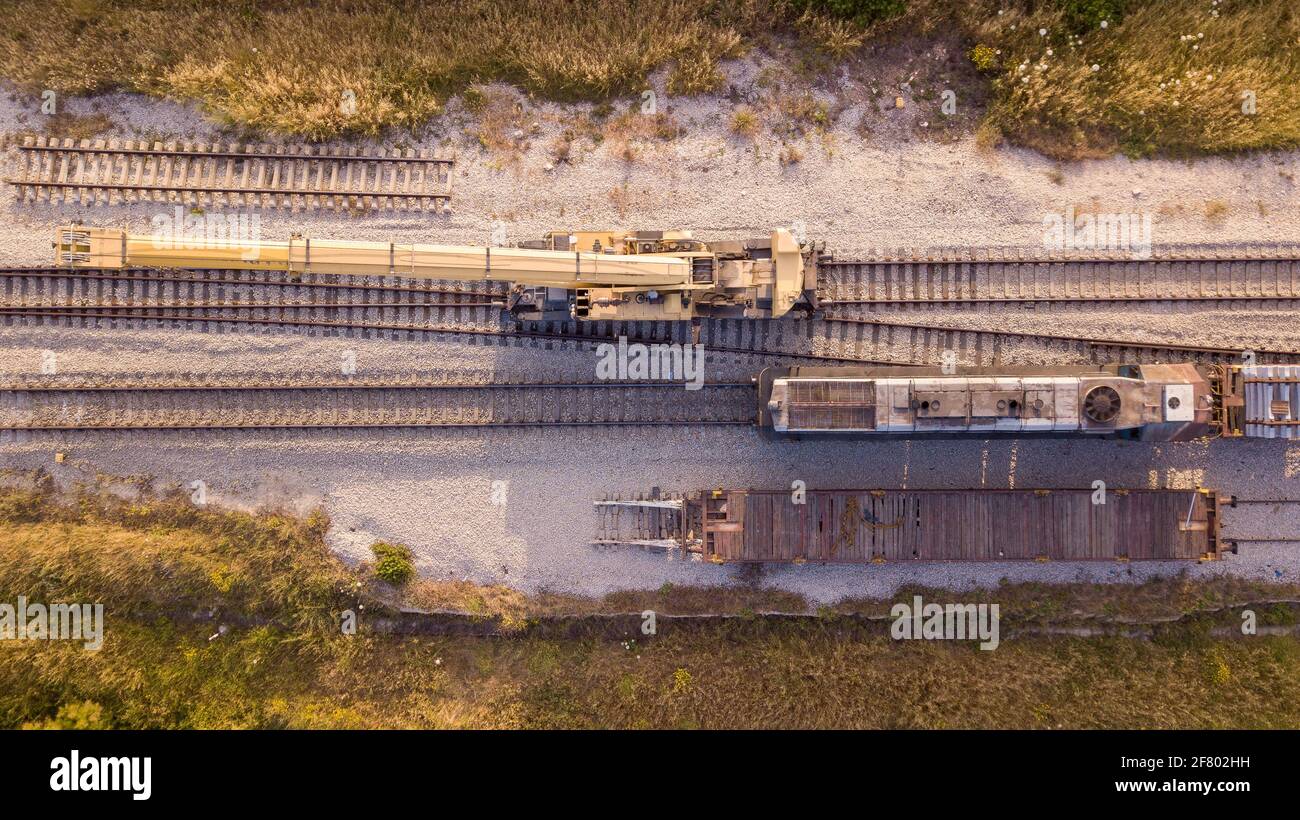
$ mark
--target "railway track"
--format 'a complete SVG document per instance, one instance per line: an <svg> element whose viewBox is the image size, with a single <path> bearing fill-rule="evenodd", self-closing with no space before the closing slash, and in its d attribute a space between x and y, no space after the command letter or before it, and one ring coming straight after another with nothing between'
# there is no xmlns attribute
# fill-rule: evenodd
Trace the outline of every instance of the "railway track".
<svg viewBox="0 0 1300 820"><path fill-rule="evenodd" d="M442 334L561 349L585 347L626 337L632 342L692 343L692 328L665 323L593 322L528 322L509 328L501 326L499 306L508 298L505 289L493 283L437 282L389 276L380 281L365 277L232 271L179 271L144 269L76 269L42 267L0 269L0 326L47 326L88 328L183 328L215 333L289 330L314 335L424 339ZM784 322L753 323L739 320L705 324L700 331L707 355L791 359L838 364L871 360L816 350L812 333Z"/></svg>
<svg viewBox="0 0 1300 820"><path fill-rule="evenodd" d="M954 351L959 362L980 366L997 365L1008 342L1014 341L1036 346L1046 353L1063 354L1085 361L1101 363L1145 363L1179 361L1207 363L1241 363L1248 351L1257 364L1300 363L1300 351L1252 346L1227 346L1197 345L1070 335L1057 333L975 328L943 324L906 322L883 319L829 316L822 319L826 324L847 329L839 335L847 343L866 354L884 349L906 348L923 351L917 361L940 363L944 351Z"/></svg>
<svg viewBox="0 0 1300 820"><path fill-rule="evenodd" d="M67 326L94 326L133 322L166 325L175 320L190 326L201 319L213 328L230 326L232 317L249 326L313 326L346 328L352 325L482 323L496 320L507 292L493 283L440 282L388 276L382 283L369 277L223 270L98 269L71 271L52 267L0 269L0 324L9 325L24 318Z"/></svg>
<svg viewBox="0 0 1300 820"><path fill-rule="evenodd" d="M206 430L440 428L667 426L743 426L754 424L755 387L749 382L714 382L689 391L682 382L497 383L408 379L393 381L278 377L274 380L153 375L141 378L23 380L0 384L0 430L16 432L99 430Z"/></svg>
<svg viewBox="0 0 1300 820"><path fill-rule="evenodd" d="M369 338L411 339L444 336L470 337L500 343L562 350L618 342L657 344L692 344L690 329L667 328L658 333L646 323L606 322L528 322L512 328L377 320L298 318L283 314L322 308L318 305L186 305L160 306L120 305L100 307L57 305L0 306L0 322L20 320L80 327L196 327L213 333L224 327L239 332L256 328L300 330L309 334ZM733 335L746 341L744 345L705 343L706 360L722 354L761 359L796 359L831 364L911 364L905 361L877 360L851 356L756 347L768 338L765 332L746 327L744 322L731 322L733 333L725 328L706 334L723 338ZM390 312L477 310L487 303L345 304L339 309ZM246 310L281 314L275 317L252 315L228 315Z"/></svg>
<svg viewBox="0 0 1300 820"><path fill-rule="evenodd" d="M713 361L717 355L805 360L826 363L936 363L952 350L963 365L996 366L1012 348L1043 351L1078 362L1144 362L1194 359L1207 362L1237 359L1248 346L1175 344L1155 340L1087 337L1060 333L977 327L962 323L909 319L917 314L888 310L888 299L928 299L900 293L894 286L865 300L871 311L854 310L848 303L829 303L827 314L815 320L710 320L696 327L668 322L529 322L502 328L499 312L509 293L498 283L417 280L399 277L374 277L209 270L75 269L41 267L0 269L0 326L50 324L61 327L188 328L215 333L286 329L311 335L412 338L451 334L562 349L606 342L625 336L632 342L688 344L698 340ZM1159 297L1127 280L1132 293L1107 292L1101 299L1225 300L1233 318L1290 297L1278 274L1270 291L1257 283L1254 290L1212 293ZM964 304L965 299L1076 298L1068 294L1020 291L1012 297L960 294L952 283L935 288L934 304ZM1300 351L1253 346L1260 364L1300 361ZM891 263L834 263L838 267L880 267Z"/></svg>
<svg viewBox="0 0 1300 820"><path fill-rule="evenodd" d="M1245 544L1300 543L1300 536L1295 525L1294 515L1300 500L1292 499L1264 499L1260 498L1246 499L1233 497L1232 509L1224 510L1224 520L1221 539L1234 545Z"/></svg>
<svg viewBox="0 0 1300 820"><path fill-rule="evenodd" d="M140 202L165 202L185 205L260 208L375 210L379 209L444 210L450 200L452 159L430 156L427 149L395 149L375 153L316 150L306 146L230 145L108 140L62 140L28 136L18 148L18 169L5 180L16 188L19 202L75 203L80 205Z"/></svg>
<svg viewBox="0 0 1300 820"><path fill-rule="evenodd" d="M1295 306L1300 300L1300 248L1281 248L1254 252L1243 251L1233 256L1189 253L1143 260L1125 258L1059 259L977 253L968 258L834 261L820 265L818 299L823 305L883 312L949 309L992 310L1006 306L1056 309L1119 305L1149 308L1161 306Z"/></svg>
<svg viewBox="0 0 1300 820"><path fill-rule="evenodd" d="M1072 334L1048 329L1027 331L1006 328L1005 319L1027 308L1053 315L1060 311L1079 312L1118 306L1155 314L1191 309L1204 312L1231 311L1231 316L1300 309L1300 248L1203 252L1194 249L1140 261L1118 254L1086 259L1038 257L1019 252L980 251L925 259L903 254L864 261L829 261L820 265L818 297L830 337L866 357L902 347L917 361L937 362L944 351L956 351L959 361L975 365L997 365L1009 343L1033 345L1046 352L1094 362L1167 361L1172 357L1210 362L1238 359L1249 348L1260 363L1300 361L1300 352L1273 345L1202 345ZM991 328L942 321L941 316L967 316L972 312L995 323Z"/></svg>

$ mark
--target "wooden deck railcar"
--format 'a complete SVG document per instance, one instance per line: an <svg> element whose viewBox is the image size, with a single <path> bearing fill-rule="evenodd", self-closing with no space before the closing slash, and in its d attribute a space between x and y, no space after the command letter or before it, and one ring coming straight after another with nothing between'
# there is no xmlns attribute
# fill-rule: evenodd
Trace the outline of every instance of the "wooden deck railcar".
<svg viewBox="0 0 1300 820"><path fill-rule="evenodd" d="M623 539L622 543L696 553L713 562L863 563L897 561L992 561L1047 560L1083 561L1210 560L1220 557L1219 506L1228 502L1209 490L1107 490L1102 504L1092 489L1004 490L808 490L799 504L790 491L745 490L710 490L672 502L657 498L660 526L651 538ZM598 508L623 511L644 502L599 502ZM613 544L621 542L607 521L598 543Z"/></svg>

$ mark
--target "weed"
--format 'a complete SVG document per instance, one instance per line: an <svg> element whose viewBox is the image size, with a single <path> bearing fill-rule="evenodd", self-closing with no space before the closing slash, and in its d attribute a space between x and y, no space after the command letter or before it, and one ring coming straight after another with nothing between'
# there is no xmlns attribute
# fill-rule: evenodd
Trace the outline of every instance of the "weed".
<svg viewBox="0 0 1300 820"><path fill-rule="evenodd" d="M741 107L734 111L730 119L730 130L739 136L749 139L753 139L758 135L761 125L758 114L752 109L748 107Z"/></svg>
<svg viewBox="0 0 1300 820"><path fill-rule="evenodd" d="M566 130L552 140L549 147L549 152L552 159L556 164L566 164L572 162L575 136L571 130Z"/></svg>
<svg viewBox="0 0 1300 820"><path fill-rule="evenodd" d="M115 127L115 123L107 116L102 114L79 115L63 112L47 118L44 128L46 136L76 140L88 139L110 131Z"/></svg>
<svg viewBox="0 0 1300 820"><path fill-rule="evenodd" d="M978 70L984 72L990 72L997 68L998 63L996 50L989 46L980 44L972 48L969 54L971 61Z"/></svg>
<svg viewBox="0 0 1300 820"><path fill-rule="evenodd" d="M626 218L631 206L632 196L628 185L626 183L613 187L608 194L608 198L610 202L615 208L621 219Z"/></svg>
<svg viewBox="0 0 1300 820"><path fill-rule="evenodd" d="M398 586L404 585L414 577L415 572L410 549L404 545L381 542L375 542L370 548L376 559L374 570L376 577L388 583Z"/></svg>
<svg viewBox="0 0 1300 820"><path fill-rule="evenodd" d="M1220 200L1210 200L1205 203L1204 214L1207 221L1215 225L1220 225L1224 222L1229 211L1228 205Z"/></svg>

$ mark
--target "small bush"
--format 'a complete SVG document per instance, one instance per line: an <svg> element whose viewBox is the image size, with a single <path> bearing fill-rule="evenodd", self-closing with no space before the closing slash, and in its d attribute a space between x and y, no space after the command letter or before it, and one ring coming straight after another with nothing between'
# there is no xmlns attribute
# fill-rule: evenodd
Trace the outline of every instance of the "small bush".
<svg viewBox="0 0 1300 820"><path fill-rule="evenodd" d="M783 166L787 166L799 163L804 159L804 153L799 147L792 145L787 145L780 150L778 158L779 163Z"/></svg>
<svg viewBox="0 0 1300 820"><path fill-rule="evenodd" d="M994 70L997 66L997 57L996 50L984 44L979 44L972 49L969 55L972 62L979 71L986 72Z"/></svg>
<svg viewBox="0 0 1300 820"><path fill-rule="evenodd" d="M760 123L758 115L751 108L743 107L733 112L730 122L730 128L737 135L751 139L758 135Z"/></svg>
<svg viewBox="0 0 1300 820"><path fill-rule="evenodd" d="M693 682L693 676L685 668L678 668L674 671L673 678L673 685L672 690L673 694L685 694L690 692Z"/></svg>
<svg viewBox="0 0 1300 820"><path fill-rule="evenodd" d="M404 545L381 542L376 542L370 547L376 558L376 562L374 570L376 577L384 581L397 586L404 585L414 577L415 572L410 549Z"/></svg>
<svg viewBox="0 0 1300 820"><path fill-rule="evenodd" d="M106 715L102 706L94 701L87 700L77 703L72 703L61 705L55 717L37 721L25 722L21 727L30 730L101 730L111 728L111 722Z"/></svg>

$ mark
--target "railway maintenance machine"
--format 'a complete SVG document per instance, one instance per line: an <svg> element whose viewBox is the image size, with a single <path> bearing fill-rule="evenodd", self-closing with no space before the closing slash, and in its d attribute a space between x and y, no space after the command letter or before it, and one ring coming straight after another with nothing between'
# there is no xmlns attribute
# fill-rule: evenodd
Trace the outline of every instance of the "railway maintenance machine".
<svg viewBox="0 0 1300 820"><path fill-rule="evenodd" d="M704 243L685 231L593 232L549 232L544 238L510 247L498 247L317 240L295 235L284 241L133 235L121 230L68 226L59 228L55 244L57 265L77 268L143 268L228 269L359 276L400 276L414 279L505 282L510 286L505 308L518 320L591 320L676 321L703 318L777 318L796 310L814 311L820 243L801 242L787 229L775 229L765 238Z"/></svg>
<svg viewBox="0 0 1300 820"><path fill-rule="evenodd" d="M979 368L956 368L952 373L938 367L781 367L764 369L755 379L758 389L758 424L766 435L785 438L828 435L868 438L1031 437L1121 438L1151 441L1188 441L1207 437L1300 439L1300 365L1210 365L1175 363Z"/></svg>

